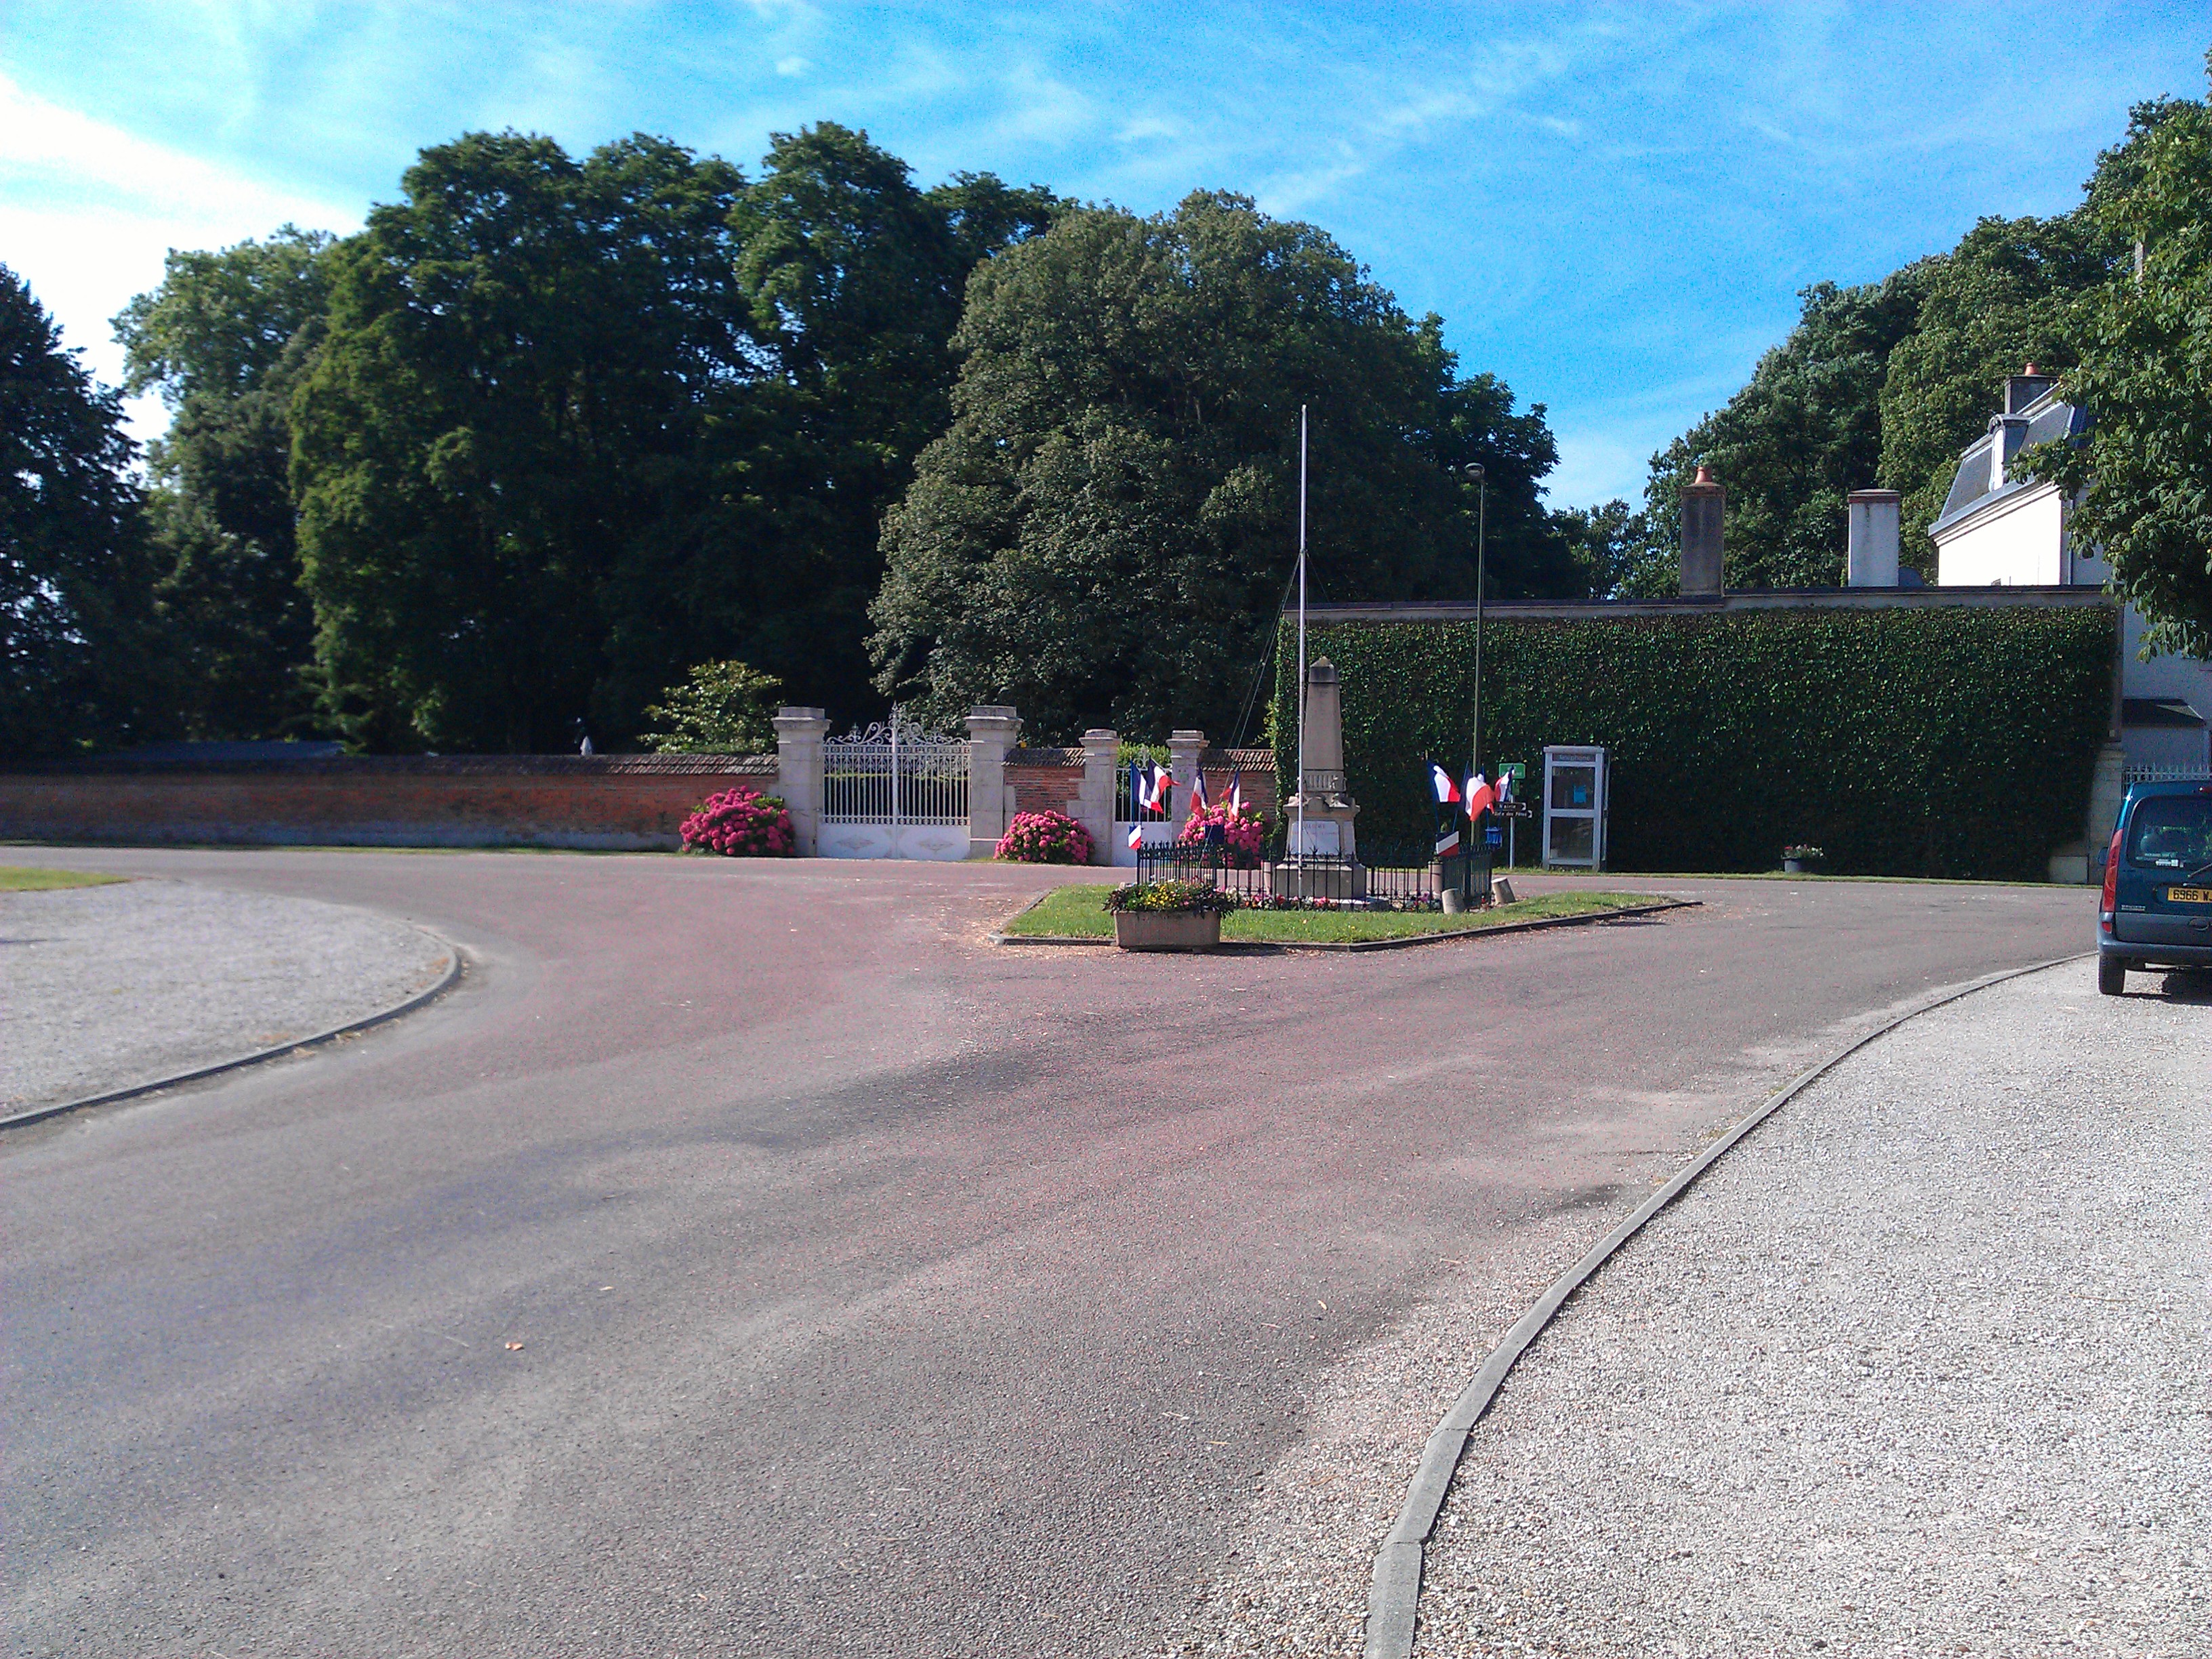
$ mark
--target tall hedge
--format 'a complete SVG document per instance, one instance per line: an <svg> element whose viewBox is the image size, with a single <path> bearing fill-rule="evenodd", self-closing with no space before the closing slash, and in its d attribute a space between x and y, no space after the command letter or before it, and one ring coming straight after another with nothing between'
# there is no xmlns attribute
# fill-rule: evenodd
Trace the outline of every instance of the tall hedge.
<svg viewBox="0 0 2212 1659"><path fill-rule="evenodd" d="M2095 756L2107 730L2115 647L2113 611L2084 608L1807 610L1659 617L1487 622L1484 672L1485 762L1525 760L1534 798L1546 744L1603 744L1613 767L1607 863L1623 871L1772 869L1785 843L1820 845L1833 872L2043 879L2051 851L2081 836ZM1474 633L1473 623L1354 622L1310 629L1308 658L1332 659L1342 676L1348 781L1361 806L1362 848L1419 847L1434 823L1425 757L1465 765L1471 727ZM1285 621L1271 723L1287 791L1296 735L1294 624Z"/></svg>

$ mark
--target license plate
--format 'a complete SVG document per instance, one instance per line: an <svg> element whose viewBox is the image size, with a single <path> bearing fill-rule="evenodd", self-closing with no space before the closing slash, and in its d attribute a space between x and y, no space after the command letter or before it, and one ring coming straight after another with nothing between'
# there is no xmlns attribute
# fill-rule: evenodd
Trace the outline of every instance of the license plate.
<svg viewBox="0 0 2212 1659"><path fill-rule="evenodd" d="M2168 888L2166 896L2169 902L2179 903L2212 904L2212 889L2182 887Z"/></svg>

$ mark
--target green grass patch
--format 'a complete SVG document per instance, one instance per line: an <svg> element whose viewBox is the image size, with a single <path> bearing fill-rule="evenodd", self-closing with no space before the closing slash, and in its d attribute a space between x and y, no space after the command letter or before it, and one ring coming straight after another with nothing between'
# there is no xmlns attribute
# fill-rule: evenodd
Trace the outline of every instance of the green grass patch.
<svg viewBox="0 0 2212 1659"><path fill-rule="evenodd" d="M1437 912L1237 910L1224 918L1221 935L1228 940L1279 943L1339 943L1445 933L1475 932L1522 921L1608 911L1653 902L1649 893L1565 891L1534 896L1478 914L1449 916ZM1062 886L1006 924L1002 931L1009 936L1113 937L1113 918L1103 908L1109 886Z"/></svg>
<svg viewBox="0 0 2212 1659"><path fill-rule="evenodd" d="M34 867L0 866L0 892L36 891L98 886L122 882L128 878L95 873Z"/></svg>

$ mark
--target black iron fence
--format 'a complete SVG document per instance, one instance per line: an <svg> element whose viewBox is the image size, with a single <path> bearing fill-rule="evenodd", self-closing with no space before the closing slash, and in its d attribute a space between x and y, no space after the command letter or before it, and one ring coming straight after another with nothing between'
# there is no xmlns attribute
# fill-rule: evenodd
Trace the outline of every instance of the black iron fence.
<svg viewBox="0 0 2212 1659"><path fill-rule="evenodd" d="M1314 854L1243 866L1227 848L1200 842L1179 842L1139 848L1136 859L1136 881L1140 884L1169 880L1211 885L1249 904L1326 901L1334 903L1357 900L1395 908L1434 908L1441 902L1437 866L1367 866L1362 872L1352 859L1330 854Z"/></svg>

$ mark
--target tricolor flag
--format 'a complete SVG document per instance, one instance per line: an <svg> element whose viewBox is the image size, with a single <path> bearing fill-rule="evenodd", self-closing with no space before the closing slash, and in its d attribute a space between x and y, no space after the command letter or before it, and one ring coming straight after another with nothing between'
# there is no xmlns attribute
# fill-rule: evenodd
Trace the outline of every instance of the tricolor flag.
<svg viewBox="0 0 2212 1659"><path fill-rule="evenodd" d="M1449 825L1439 831L1435 845L1436 857L1442 858L1456 852L1460 847L1461 836L1455 816Z"/></svg>
<svg viewBox="0 0 2212 1659"><path fill-rule="evenodd" d="M1151 787L1147 804L1154 812L1162 817L1169 816L1171 809L1171 775L1166 767L1155 763L1152 769Z"/></svg>
<svg viewBox="0 0 2212 1659"><path fill-rule="evenodd" d="M1464 797L1467 812L1471 821L1475 820L1495 802L1496 797L1494 790L1479 769L1469 775L1466 786Z"/></svg>
<svg viewBox="0 0 2212 1659"><path fill-rule="evenodd" d="M1143 844L1143 825L1139 823L1133 822L1127 840L1127 846L1133 850L1140 849Z"/></svg>
<svg viewBox="0 0 2212 1659"><path fill-rule="evenodd" d="M1145 771L1139 763L1133 761L1130 765L1130 787L1133 818L1141 814L1147 805L1147 788Z"/></svg>
<svg viewBox="0 0 2212 1659"><path fill-rule="evenodd" d="M1208 803L1203 774L1202 767L1194 767L1193 785L1190 793L1185 830L1186 835L1192 833L1208 808Z"/></svg>
<svg viewBox="0 0 2212 1659"><path fill-rule="evenodd" d="M1458 804L1462 799L1459 787L1447 770L1440 764L1431 762L1431 780L1437 802L1440 806Z"/></svg>
<svg viewBox="0 0 2212 1659"><path fill-rule="evenodd" d="M1241 815L1243 805L1241 790L1241 765L1234 765L1232 770L1228 795L1228 806L1231 815Z"/></svg>

